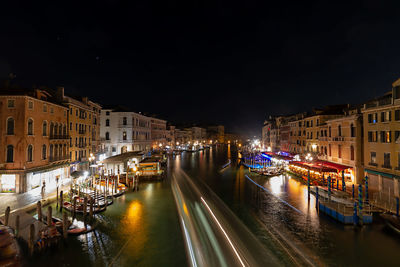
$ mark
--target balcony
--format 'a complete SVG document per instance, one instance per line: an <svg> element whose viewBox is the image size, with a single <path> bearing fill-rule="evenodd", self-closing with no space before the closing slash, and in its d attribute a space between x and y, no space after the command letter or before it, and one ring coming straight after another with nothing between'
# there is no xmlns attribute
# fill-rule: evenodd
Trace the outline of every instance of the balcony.
<svg viewBox="0 0 400 267"><path fill-rule="evenodd" d="M335 136L337 137L333 137L332 140L333 141L337 141L335 142L341 141L345 141L345 137L343 136Z"/></svg>
<svg viewBox="0 0 400 267"><path fill-rule="evenodd" d="M368 165L376 167L379 165L377 163L369 162Z"/></svg>
<svg viewBox="0 0 400 267"><path fill-rule="evenodd" d="M71 138L68 136L70 135L50 135L49 138L51 140L63 140Z"/></svg>
<svg viewBox="0 0 400 267"><path fill-rule="evenodd" d="M86 134L87 131L81 130L79 130L78 133L81 134Z"/></svg>
<svg viewBox="0 0 400 267"><path fill-rule="evenodd" d="M381 167L387 169L392 169L392 166L386 164L382 164Z"/></svg>
<svg viewBox="0 0 400 267"><path fill-rule="evenodd" d="M68 160L69 160L69 156L50 156L49 158L49 162L61 161Z"/></svg>

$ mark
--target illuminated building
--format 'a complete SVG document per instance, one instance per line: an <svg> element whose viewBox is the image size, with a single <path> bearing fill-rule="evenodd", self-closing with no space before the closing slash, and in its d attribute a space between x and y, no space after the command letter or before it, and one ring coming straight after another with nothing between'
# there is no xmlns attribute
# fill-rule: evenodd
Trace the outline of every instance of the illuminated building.
<svg viewBox="0 0 400 267"><path fill-rule="evenodd" d="M0 150L0 192L14 192L19 193L28 191L46 184L46 188L51 189L64 182L64 179L69 178L69 157L68 153L69 141L67 130L67 117L68 109L56 101L55 96L50 94L48 90L41 90L15 89L10 90L4 89L0 91L0 137L1 141Z"/></svg>

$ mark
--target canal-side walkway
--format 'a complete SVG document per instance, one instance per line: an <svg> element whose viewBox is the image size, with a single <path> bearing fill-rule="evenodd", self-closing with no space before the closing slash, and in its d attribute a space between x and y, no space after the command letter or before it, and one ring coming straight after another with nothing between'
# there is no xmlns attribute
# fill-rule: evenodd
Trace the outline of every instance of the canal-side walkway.
<svg viewBox="0 0 400 267"><path fill-rule="evenodd" d="M15 193L0 193L0 216L3 216L6 209L9 206L12 212L23 209L29 209L31 205L33 207L39 201L43 200L44 203L51 199L56 198L56 193L57 189L56 187L46 190L42 199L41 187L39 187L24 193L19 194ZM70 188L70 181L69 181L59 188L59 191L63 190L65 191Z"/></svg>

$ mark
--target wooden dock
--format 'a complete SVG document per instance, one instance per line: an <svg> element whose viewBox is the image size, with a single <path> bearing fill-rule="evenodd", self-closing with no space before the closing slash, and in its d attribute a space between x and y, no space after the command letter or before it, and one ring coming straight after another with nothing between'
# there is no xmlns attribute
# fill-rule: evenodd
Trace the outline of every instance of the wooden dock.
<svg viewBox="0 0 400 267"><path fill-rule="evenodd" d="M17 233L18 237L22 239L28 244L29 244L30 231L30 225L33 224L35 228L35 234L37 235L39 231L44 229L47 227L44 223L39 221L31 215L23 211L18 211L16 212L10 213L8 222L8 226L9 226L15 230L16 230L16 219L18 214L19 216L19 232ZM3 217L0 217L0 222L5 225L5 216L1 216Z"/></svg>

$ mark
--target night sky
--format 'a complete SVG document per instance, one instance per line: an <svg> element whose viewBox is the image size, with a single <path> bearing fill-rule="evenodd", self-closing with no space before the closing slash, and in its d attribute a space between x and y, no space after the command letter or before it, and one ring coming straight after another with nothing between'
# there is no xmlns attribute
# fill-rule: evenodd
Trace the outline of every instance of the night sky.
<svg viewBox="0 0 400 267"><path fill-rule="evenodd" d="M181 1L110 1L52 1L42 6L36 1L13 1L13 6L0 5L0 78L5 78L11 72L16 74L15 82L25 85L65 86L67 93L85 95L103 104L120 104L131 107L136 111L151 112L172 121L223 123L230 131L260 133L265 116L293 113L328 104L359 103L389 91L392 82L400 76L400 6L388 5L388 1L356 1L340 4L335 1L259 1Z"/></svg>

